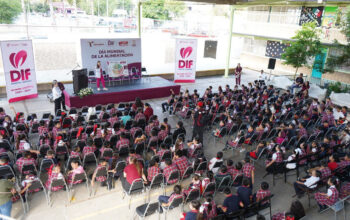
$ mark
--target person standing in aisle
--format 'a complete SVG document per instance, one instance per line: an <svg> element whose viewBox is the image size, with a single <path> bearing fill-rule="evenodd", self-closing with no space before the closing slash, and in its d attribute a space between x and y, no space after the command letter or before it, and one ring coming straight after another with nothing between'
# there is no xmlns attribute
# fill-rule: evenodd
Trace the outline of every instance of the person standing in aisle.
<svg viewBox="0 0 350 220"><path fill-rule="evenodd" d="M57 80L54 80L53 83L52 93L54 102L54 107L55 105L54 110L56 116L58 110L61 110L62 94L62 92L58 85L58 84Z"/></svg>
<svg viewBox="0 0 350 220"><path fill-rule="evenodd" d="M100 91L100 81L102 84L103 90L108 90L105 86L104 76L103 75L103 71L101 66L101 62L99 61L97 61L97 64L95 72L96 82L97 86L97 90Z"/></svg>
<svg viewBox="0 0 350 220"><path fill-rule="evenodd" d="M67 111L65 103L65 93L64 95L65 91L65 88L63 84L64 83L58 82L58 86L62 93L61 98L62 96L61 104L62 102L62 107L64 111Z"/></svg>
<svg viewBox="0 0 350 220"><path fill-rule="evenodd" d="M203 143L203 136L205 121L205 112L203 108L203 102L198 102L196 112L195 110L194 116L194 120L193 131L192 140L196 137L198 137L200 141L200 143Z"/></svg>
<svg viewBox="0 0 350 220"><path fill-rule="evenodd" d="M235 69L235 73L236 85L240 85L241 83L241 76L242 68L240 64L241 63L238 63L236 68Z"/></svg>

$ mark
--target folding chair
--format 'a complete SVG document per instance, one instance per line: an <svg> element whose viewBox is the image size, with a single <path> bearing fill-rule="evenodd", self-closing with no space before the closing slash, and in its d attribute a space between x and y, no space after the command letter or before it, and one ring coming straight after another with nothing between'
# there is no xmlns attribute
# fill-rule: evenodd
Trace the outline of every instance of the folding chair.
<svg viewBox="0 0 350 220"><path fill-rule="evenodd" d="M195 175L197 173L201 173L206 172L207 168L207 161L204 161L200 163L195 171Z"/></svg>
<svg viewBox="0 0 350 220"><path fill-rule="evenodd" d="M146 192L149 192L146 195L148 194L148 202L150 202L150 198L151 190L155 188L159 188L163 187L164 183L164 175L161 173L160 173L153 177L153 178L149 186L146 186Z"/></svg>
<svg viewBox="0 0 350 220"><path fill-rule="evenodd" d="M164 144L169 148L170 148L173 142L172 137L173 136L168 135L163 141Z"/></svg>
<svg viewBox="0 0 350 220"><path fill-rule="evenodd" d="M286 146L287 149L293 149L297 141L297 137L295 136L293 136L288 142Z"/></svg>
<svg viewBox="0 0 350 220"><path fill-rule="evenodd" d="M81 163L82 165L82 162L79 156L69 156L69 157L65 165L65 172L69 172L67 171L71 169L71 162L76 161L78 161L80 165Z"/></svg>
<svg viewBox="0 0 350 220"><path fill-rule="evenodd" d="M223 165L223 161L216 161L212 168L212 170L215 168L219 168Z"/></svg>
<svg viewBox="0 0 350 220"><path fill-rule="evenodd" d="M48 204L51 208L53 204L52 201L51 197L52 191L52 187L64 186L66 189L68 201L70 200L70 194L69 189L64 178L60 179L54 179L51 181L49 189L47 195Z"/></svg>
<svg viewBox="0 0 350 220"><path fill-rule="evenodd" d="M67 128L71 128L72 124L72 120L69 118L67 117L63 119L62 126L63 129Z"/></svg>
<svg viewBox="0 0 350 220"><path fill-rule="evenodd" d="M172 159L172 155L171 151L165 151L159 161L162 162L160 161L165 161L167 159Z"/></svg>
<svg viewBox="0 0 350 220"><path fill-rule="evenodd" d="M271 202L271 198L275 195L271 194L270 196L267 196L263 199L258 202L258 214L261 211L266 209L269 208L269 214L272 218L272 211Z"/></svg>
<svg viewBox="0 0 350 220"><path fill-rule="evenodd" d="M242 210L239 210L230 214L226 215L219 215L216 217L211 220L216 220L231 219L244 219L244 214L246 210L244 209L240 209Z"/></svg>
<svg viewBox="0 0 350 220"><path fill-rule="evenodd" d="M39 170L38 177L40 178L42 173L47 173L49 169L51 166L52 164L53 166L54 162L52 159L43 159L41 162L40 167L39 165Z"/></svg>
<svg viewBox="0 0 350 220"><path fill-rule="evenodd" d="M216 186L215 182L210 182L210 184L209 182L203 191L202 194L202 198L204 198L208 195L214 195L216 191Z"/></svg>
<svg viewBox="0 0 350 220"><path fill-rule="evenodd" d="M26 174L27 173L37 174L38 172L36 167L35 164L26 164L28 165L24 165L22 166L21 175L21 181L23 176L24 177Z"/></svg>
<svg viewBox="0 0 350 220"><path fill-rule="evenodd" d="M7 165L3 165L5 166L0 166L0 179L11 179L15 177L16 177L15 173L11 166Z"/></svg>
<svg viewBox="0 0 350 220"><path fill-rule="evenodd" d="M185 204L194 200L196 200L200 198L200 190L197 188L193 188L195 189L191 189L188 194L184 202Z"/></svg>
<svg viewBox="0 0 350 220"><path fill-rule="evenodd" d="M168 178L168 180L167 178L163 185L164 193L165 196L166 194L166 186L172 185L178 183L180 179L180 174L179 170L175 170L171 172ZM170 184L169 185L169 181L173 181L171 180L177 180L174 183Z"/></svg>
<svg viewBox="0 0 350 220"><path fill-rule="evenodd" d="M94 180L91 180L96 182L97 179L101 177L105 177L107 182L108 176L108 171L106 167L97 167L94 172L93 177L95 174ZM95 196L97 191L97 187L92 187L92 192L90 193L94 194L91 196ZM109 186L107 183L107 188L109 191ZM96 190L93 189L96 188Z"/></svg>
<svg viewBox="0 0 350 220"><path fill-rule="evenodd" d="M216 146L216 141L219 141L219 143L221 139L222 141L225 137L227 132L227 128L225 127L223 127L220 129L219 136L214 136L214 146Z"/></svg>
<svg viewBox="0 0 350 220"><path fill-rule="evenodd" d="M172 201L170 205L166 207L161 205L160 203L160 205L164 211L165 212L163 212L165 216L165 220L167 219L167 213L171 210L178 207L183 204L184 200L183 196L177 196L179 197L175 197Z"/></svg>
<svg viewBox="0 0 350 220"><path fill-rule="evenodd" d="M71 199L69 200L71 203L73 196L74 198L74 191L73 186L77 184L83 183L85 181L86 186L88 193L89 197L91 195L90 191L88 178L86 172L84 171L83 173L75 174L73 175L71 183L69 185L69 190L72 191ZM77 182L80 181L82 182Z"/></svg>
<svg viewBox="0 0 350 220"><path fill-rule="evenodd" d="M275 128L273 128L268 135L266 139L269 140L274 138L277 134L277 129Z"/></svg>
<svg viewBox="0 0 350 220"><path fill-rule="evenodd" d="M119 148L119 155L127 155L129 152L129 145L121 145Z"/></svg>
<svg viewBox="0 0 350 220"><path fill-rule="evenodd" d="M105 158L104 159L108 158L112 158L113 156L113 150L110 148L106 148L105 150L104 148L103 155L102 153L101 158Z"/></svg>
<svg viewBox="0 0 350 220"><path fill-rule="evenodd" d="M34 192L39 189L40 190L42 189L44 193L46 199L48 199L47 192L43 184L40 179L41 178L37 178L31 182L31 186L26 190L25 195L26 200L25 202L26 208L26 212L30 211L29 210L29 194L33 193Z"/></svg>
<svg viewBox="0 0 350 220"><path fill-rule="evenodd" d="M254 166L256 162L257 165L259 160L265 152L267 148L268 147L264 147L259 154L257 158L250 157L250 158L253 163Z"/></svg>
<svg viewBox="0 0 350 220"><path fill-rule="evenodd" d="M138 143L135 148L135 150L136 154L143 155L144 154L145 146L144 148L144 143L142 142L143 143Z"/></svg>
<svg viewBox="0 0 350 220"><path fill-rule="evenodd" d="M345 199L344 201L344 199L341 200L337 201L335 204L331 206L327 206L327 208L326 209L321 211L321 213L325 212L326 210L331 209L334 213L334 219L337 220L337 213L341 211L342 209L344 213L344 220L346 220L346 212L344 204ZM346 196L345 200L346 198L347 198Z"/></svg>
<svg viewBox="0 0 350 220"><path fill-rule="evenodd" d="M125 195L128 195L129 197L129 210L130 208L132 196L133 195L137 193L143 193L145 189L143 182L144 181L140 178L141 179L135 179L132 183L129 190L127 192L123 187L123 193L122 198L124 201Z"/></svg>
<svg viewBox="0 0 350 220"><path fill-rule="evenodd" d="M134 214L133 219L137 216L142 219L149 216L153 214L159 210L159 203L157 202L153 203L146 203L142 205L137 207Z"/></svg>
<svg viewBox="0 0 350 220"><path fill-rule="evenodd" d="M58 156L62 156L66 157L67 156L68 158L68 149L66 145L62 145L64 146L57 146L55 152L56 155Z"/></svg>
<svg viewBox="0 0 350 220"><path fill-rule="evenodd" d="M82 163L84 168L86 168L89 162L90 163L94 163L94 164L97 168L97 159L94 153L90 152L92 153L89 153L85 154L83 159L83 163Z"/></svg>
<svg viewBox="0 0 350 220"><path fill-rule="evenodd" d="M228 136L231 135L235 134L238 130L238 125L233 125L230 129L227 134Z"/></svg>
<svg viewBox="0 0 350 220"><path fill-rule="evenodd" d="M306 143L310 143L314 141L315 140L317 135L313 134L311 135L310 135L306 142Z"/></svg>
<svg viewBox="0 0 350 220"><path fill-rule="evenodd" d="M232 179L231 174L230 176L226 176L222 179L221 180L219 184L217 182L216 185L218 185L217 190L218 192L222 192L226 187L229 187L231 182L232 182Z"/></svg>
<svg viewBox="0 0 350 220"><path fill-rule="evenodd" d="M191 177L191 176L194 172L194 170L192 166L191 166L187 167L187 168L184 173L181 179L181 183L182 182L186 179L190 177Z"/></svg>

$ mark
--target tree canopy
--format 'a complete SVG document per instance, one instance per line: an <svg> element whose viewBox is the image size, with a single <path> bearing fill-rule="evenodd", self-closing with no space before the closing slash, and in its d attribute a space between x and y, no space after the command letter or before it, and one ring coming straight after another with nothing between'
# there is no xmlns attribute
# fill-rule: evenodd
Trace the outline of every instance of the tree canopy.
<svg viewBox="0 0 350 220"><path fill-rule="evenodd" d="M20 0L10 0L12 1L6 0L0 0L0 23L5 24L12 24L15 19L21 12L22 10Z"/></svg>
<svg viewBox="0 0 350 220"><path fill-rule="evenodd" d="M185 4L183 2L179 2L167 0L154 0L156 1L150 0L152 1L146 1L142 3L142 13L143 17L148 18L159 20L170 20L175 17L180 16L184 14L186 10Z"/></svg>
<svg viewBox="0 0 350 220"><path fill-rule="evenodd" d="M317 28L317 24L313 22L303 24L301 29L297 31L295 36L291 38L294 40L286 42L291 45L285 49L285 51L282 55L282 59L284 59L283 65L284 64L293 66L296 70L295 74L297 74L298 69L303 66L307 65L308 61L314 58L317 54L321 53L321 48L320 35L321 31Z"/></svg>

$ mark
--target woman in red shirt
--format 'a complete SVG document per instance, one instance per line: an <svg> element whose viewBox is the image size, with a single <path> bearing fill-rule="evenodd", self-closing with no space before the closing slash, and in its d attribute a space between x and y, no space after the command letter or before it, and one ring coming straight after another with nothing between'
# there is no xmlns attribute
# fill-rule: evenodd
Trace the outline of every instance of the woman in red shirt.
<svg viewBox="0 0 350 220"><path fill-rule="evenodd" d="M328 166L332 172L333 171L338 167L337 161L338 163L339 161L338 157L334 156L336 155L331 155L329 158L330 163L329 161Z"/></svg>
<svg viewBox="0 0 350 220"><path fill-rule="evenodd" d="M144 105L139 97L136 97L135 102L134 104L133 102L132 109L136 112L138 108L142 108L143 110Z"/></svg>
<svg viewBox="0 0 350 220"><path fill-rule="evenodd" d="M142 178L145 183L147 183L147 179L145 175L144 176L143 168L142 164L134 157L130 157L129 160L129 165L125 167L121 180L123 188L125 191L129 191L130 188L134 180Z"/></svg>
<svg viewBox="0 0 350 220"><path fill-rule="evenodd" d="M146 103L145 106L144 114L146 118L146 121L150 120L149 119L153 114L153 110L151 106L149 105L151 104Z"/></svg>

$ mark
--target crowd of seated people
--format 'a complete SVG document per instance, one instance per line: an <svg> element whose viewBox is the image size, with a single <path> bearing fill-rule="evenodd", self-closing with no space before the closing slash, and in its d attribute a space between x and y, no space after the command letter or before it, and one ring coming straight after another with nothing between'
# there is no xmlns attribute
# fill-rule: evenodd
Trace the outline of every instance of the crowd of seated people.
<svg viewBox="0 0 350 220"><path fill-rule="evenodd" d="M137 99L134 103L100 106L93 108L71 109L67 112L61 112L38 119L35 114L27 116L20 112L11 117L0 107L0 117L2 125L0 133L1 166L10 166L18 176L45 174L39 177L47 188L53 191L64 189L65 185L50 187L55 179L65 179L70 185L82 182L74 180L74 175L86 172L93 185L96 180L103 186L111 186L114 179L120 178L124 190L128 191L135 181L142 181L145 185L150 184L157 174L162 173L166 184L170 185L178 183L184 176L189 167L194 168L195 175L189 187L183 190L176 188L175 195L186 196L189 189L197 188L204 192L203 182L214 182L218 187L225 177L231 178L229 186L239 187L235 196L226 185L222 189L228 200L225 204L216 206L218 213L229 213L237 209L246 208L251 202L263 200L261 194L270 195L265 184L261 184L261 189L254 195L252 191L255 181L255 168L252 161L264 157L267 174L296 169L301 165L310 169L310 175L297 181L295 185L296 194L300 197L305 187L312 187L320 181L333 176L339 176L349 168L350 162L348 152L350 138L346 107L335 107L329 98L324 101L309 98L306 92L293 94L289 91L282 91L258 81L240 87L236 86L232 89L227 85L214 92L212 87L207 88L202 96L196 90L191 94L188 90L178 95L172 94L168 101L162 105L164 112L169 111L183 119L199 110L205 114L205 126L211 130L215 125L214 134L218 139L227 134L231 135L223 151L239 148L243 151L247 151L245 161L224 160L223 152L219 152L210 160L204 157L204 144L197 135L187 142L185 125L180 119L173 130L166 117L160 122L157 115L153 114L152 106ZM339 198L349 195L349 185L344 178L339 178ZM207 207L198 210L207 210L207 215L211 215L214 198L206 198ZM317 200L323 209L332 202L322 202L326 196L320 192ZM332 193L326 195L336 202L332 195L338 195L333 189L333 180L329 182ZM208 174L200 168L201 163L207 161L206 167L213 174ZM35 143L29 138L34 133L38 133L39 141ZM159 198L160 203L169 205L170 198ZM122 161L126 164L122 172L118 172L118 168ZM331 172L326 175L322 170L328 167ZM51 161L50 166L43 166L44 161ZM170 178L173 173L178 173L175 178ZM225 133L219 132L225 128ZM198 206L193 204L194 210Z"/></svg>

